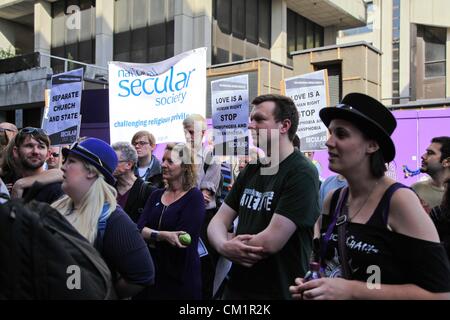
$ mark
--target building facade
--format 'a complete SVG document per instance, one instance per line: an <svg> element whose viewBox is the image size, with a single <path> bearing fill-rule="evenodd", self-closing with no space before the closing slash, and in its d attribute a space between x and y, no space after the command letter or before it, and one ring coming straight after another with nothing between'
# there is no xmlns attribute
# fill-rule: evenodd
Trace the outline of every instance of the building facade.
<svg viewBox="0 0 450 320"><path fill-rule="evenodd" d="M280 92L280 80L294 74L292 51L335 45L339 30L364 26L366 22L366 8L364 0L154 0L74 0L32 1L2 0L0 4L0 48L10 48L20 54L39 52L32 70L24 68L14 71L14 67L0 69L0 95L8 98L0 98L0 120L15 121L17 110L25 110L22 119L34 118L43 105L43 90L48 87L48 80L51 74L78 67L77 62L95 65L97 68L85 67L85 78L94 80L88 84L95 88L96 80L104 80L108 61L153 62L163 60L184 51L200 47L208 47L209 80L236 74L249 73L254 93ZM28 84L22 84L21 92L30 92L19 99L12 98L20 91L10 84L25 80ZM27 116L31 109L35 110L31 117ZM42 94L30 94L41 89ZM68 60L55 59L54 55Z"/></svg>

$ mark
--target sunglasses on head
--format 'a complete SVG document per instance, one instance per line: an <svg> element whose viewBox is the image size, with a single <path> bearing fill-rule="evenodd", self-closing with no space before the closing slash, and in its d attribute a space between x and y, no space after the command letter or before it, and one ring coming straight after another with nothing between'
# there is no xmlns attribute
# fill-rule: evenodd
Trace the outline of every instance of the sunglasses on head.
<svg viewBox="0 0 450 320"><path fill-rule="evenodd" d="M70 148L70 150L74 150L87 157L92 160L96 163L100 165L102 167L106 169L110 172L114 171L112 170L111 169L107 164L103 163L101 159L95 154L90 151L79 144L79 142L75 142Z"/></svg>
<svg viewBox="0 0 450 320"><path fill-rule="evenodd" d="M28 134L33 134L31 135L38 134L42 134L47 135L47 134L44 129L40 128L30 127L25 127L19 131L19 133Z"/></svg>

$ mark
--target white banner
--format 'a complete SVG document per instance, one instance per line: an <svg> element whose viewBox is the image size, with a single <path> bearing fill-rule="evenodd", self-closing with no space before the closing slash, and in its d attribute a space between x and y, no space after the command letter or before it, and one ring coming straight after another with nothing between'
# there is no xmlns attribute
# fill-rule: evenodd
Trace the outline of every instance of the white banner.
<svg viewBox="0 0 450 320"><path fill-rule="evenodd" d="M111 143L119 141L131 141L132 136L139 130L146 130L152 133L156 139L156 143L181 142L185 141L182 122L188 115L196 113L205 116L206 100L206 48L201 48L185 52L162 62L150 64L143 64L119 62L109 62L109 103L110 133Z"/></svg>
<svg viewBox="0 0 450 320"><path fill-rule="evenodd" d="M226 153L230 154L228 149L237 156L237 149L246 150L248 147L248 119L249 111L248 74L234 77L221 79L211 82L211 95L212 121L214 132L214 145L219 146L226 142Z"/></svg>
<svg viewBox="0 0 450 320"><path fill-rule="evenodd" d="M81 120L80 113L80 108L82 91L83 69L79 69L59 74L52 76L52 86L50 93L48 108L45 109L42 126L50 138L52 145L57 145L70 144L76 141L79 135L79 125Z"/></svg>
<svg viewBox="0 0 450 320"><path fill-rule="evenodd" d="M327 74L326 70L319 71L285 79L286 96L290 97L296 105L299 113L299 124L297 134L300 139L300 147L301 151L312 151L326 149L327 134L328 130L319 117L319 110L328 106L328 95Z"/></svg>

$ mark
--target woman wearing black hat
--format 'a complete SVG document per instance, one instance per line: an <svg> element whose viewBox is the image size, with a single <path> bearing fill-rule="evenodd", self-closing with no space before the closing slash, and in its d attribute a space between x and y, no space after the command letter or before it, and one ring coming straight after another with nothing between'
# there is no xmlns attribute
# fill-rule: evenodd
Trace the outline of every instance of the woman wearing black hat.
<svg viewBox="0 0 450 320"><path fill-rule="evenodd" d="M396 120L386 107L371 97L356 93L351 93L344 98L341 104L335 107L322 109L320 115L330 134L327 144L329 156L329 169L346 177L348 188L341 188L329 194L324 203L320 234L320 262L324 277L304 283L299 277L290 289L294 299L423 299L450 298L450 267L433 223L424 211L417 196L408 188L385 176L386 164L395 158L395 147L390 137L396 126Z"/></svg>
<svg viewBox="0 0 450 320"><path fill-rule="evenodd" d="M116 205L116 192L114 188L115 179L112 174L118 163L117 155L111 147L103 141L95 138L89 138L79 143L75 143L70 149L63 149L64 163L61 169L63 173L62 189L67 195L52 204L90 243L94 245L101 254L113 274L113 279L116 291L119 297L123 298L133 296L147 286L152 284L154 279L154 266L146 245L142 239L136 226L122 209Z"/></svg>

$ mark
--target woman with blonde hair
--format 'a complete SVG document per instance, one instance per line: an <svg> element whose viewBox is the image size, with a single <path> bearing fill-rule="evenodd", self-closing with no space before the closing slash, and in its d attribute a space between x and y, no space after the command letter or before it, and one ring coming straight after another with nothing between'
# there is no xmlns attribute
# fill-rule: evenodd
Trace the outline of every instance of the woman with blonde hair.
<svg viewBox="0 0 450 320"><path fill-rule="evenodd" d="M89 138L81 142L73 144L70 149L63 149L62 153L65 159L62 167L63 175L62 189L67 195L51 204L101 253L112 273L116 291L119 297L129 297L135 295L145 287L153 283L154 269L151 257L135 225L128 216L116 203L116 192L114 188L115 179L112 174L118 163L117 155L111 147L103 141L95 138Z"/></svg>
<svg viewBox="0 0 450 320"><path fill-rule="evenodd" d="M205 205L201 191L196 186L196 173L190 149L184 144L167 144L162 161L163 178L166 183L165 189L156 190L151 195L138 222L138 227L143 237L149 244L150 250L155 263L156 274L154 286L148 288L146 294L143 298L156 299L201 299L201 281L200 258L197 249L200 232L205 213ZM190 234L191 243L182 242L179 237L185 233Z"/></svg>

